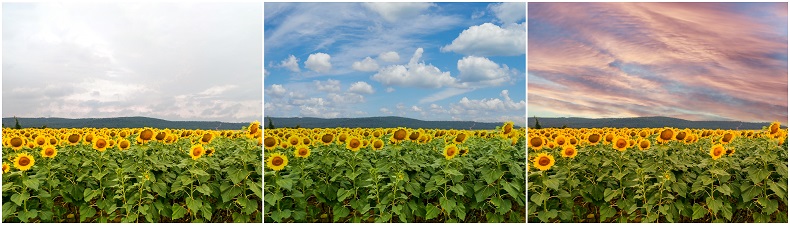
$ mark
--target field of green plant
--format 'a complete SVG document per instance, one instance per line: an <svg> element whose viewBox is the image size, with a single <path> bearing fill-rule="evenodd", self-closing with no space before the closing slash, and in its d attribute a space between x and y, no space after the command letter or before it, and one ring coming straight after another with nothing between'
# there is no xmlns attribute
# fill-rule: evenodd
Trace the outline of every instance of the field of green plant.
<svg viewBox="0 0 790 225"><path fill-rule="evenodd" d="M525 201L525 154L524 129L512 129L512 123L506 123L501 129L481 131L442 130L394 128L360 129L283 129L265 130L263 142L267 167L265 174L264 222L520 222L526 222Z"/></svg>
<svg viewBox="0 0 790 225"><path fill-rule="evenodd" d="M750 131L720 130L698 130L667 128L653 129L530 129L528 133L529 151L528 194L530 202L528 209L530 222L760 222L787 223L788 162L787 131L775 123L762 130Z"/></svg>
<svg viewBox="0 0 790 225"><path fill-rule="evenodd" d="M179 130L143 128L133 129L3 129L2 222L237 222L262 222L262 216L262 160L258 124L253 122L250 129L218 131L202 130Z"/></svg>

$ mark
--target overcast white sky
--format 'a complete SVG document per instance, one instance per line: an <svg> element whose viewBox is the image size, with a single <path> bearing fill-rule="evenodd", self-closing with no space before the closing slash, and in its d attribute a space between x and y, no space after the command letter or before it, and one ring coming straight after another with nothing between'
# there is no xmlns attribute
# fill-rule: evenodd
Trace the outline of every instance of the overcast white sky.
<svg viewBox="0 0 790 225"><path fill-rule="evenodd" d="M232 122L247 122L260 119L262 112L262 3L153 3L131 4L107 3L48 3L44 4L26 3L2 3L2 116L88 118L132 116L143 116L174 120L204 120Z"/></svg>

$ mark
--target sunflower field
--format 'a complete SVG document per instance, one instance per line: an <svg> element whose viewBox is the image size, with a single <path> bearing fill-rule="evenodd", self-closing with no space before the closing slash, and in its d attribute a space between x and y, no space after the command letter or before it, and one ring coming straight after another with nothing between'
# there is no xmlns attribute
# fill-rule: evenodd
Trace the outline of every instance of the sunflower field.
<svg viewBox="0 0 790 225"><path fill-rule="evenodd" d="M634 128L528 129L528 136L528 218L529 222L776 222L787 223L788 200L787 129L782 129L777 121L760 130L728 130L657 128Z"/></svg>
<svg viewBox="0 0 790 225"><path fill-rule="evenodd" d="M233 222L262 222L262 156L260 123L256 121L246 128L238 130L196 130L147 128L123 129L92 128L52 129L2 129L2 170L2 222Z"/></svg>
<svg viewBox="0 0 790 225"><path fill-rule="evenodd" d="M451 130L396 128L365 128L265 129L263 144L265 149L266 167L264 175L264 222L525 222L525 129L514 129L510 121L495 130Z"/></svg>

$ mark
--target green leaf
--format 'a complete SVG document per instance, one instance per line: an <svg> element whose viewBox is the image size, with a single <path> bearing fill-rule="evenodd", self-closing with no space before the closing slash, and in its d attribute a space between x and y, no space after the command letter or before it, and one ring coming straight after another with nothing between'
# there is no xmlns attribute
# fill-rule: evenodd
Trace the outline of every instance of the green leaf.
<svg viewBox="0 0 790 225"><path fill-rule="evenodd" d="M260 185L259 184L254 182L250 182L248 181L247 183L249 190L253 191L254 194L258 196L258 198L262 198L263 197L262 193L262 189Z"/></svg>
<svg viewBox="0 0 790 225"><path fill-rule="evenodd" d="M203 208L201 211L203 216L206 220L210 221L212 216L212 209L210 204L207 200L207 202L204 202Z"/></svg>
<svg viewBox="0 0 790 225"><path fill-rule="evenodd" d="M345 217L349 215L350 211L349 209L341 205L337 205L333 207L333 220L334 222L338 222L338 220Z"/></svg>
<svg viewBox="0 0 790 225"><path fill-rule="evenodd" d="M162 197L166 197L167 191L167 184L161 181L159 181L154 183L153 183L151 187L153 191L157 193L158 195Z"/></svg>
<svg viewBox="0 0 790 225"><path fill-rule="evenodd" d="M34 190L38 190L40 184L38 179L34 178L29 178L25 180L24 179L23 184L29 188L33 189Z"/></svg>
<svg viewBox="0 0 790 225"><path fill-rule="evenodd" d="M693 220L699 219L705 216L708 212L704 207L698 204L695 204L692 209L693 210L692 219Z"/></svg>
<svg viewBox="0 0 790 225"><path fill-rule="evenodd" d="M11 215L16 212L17 207L18 206L11 202L5 202L7 203L3 204L2 209L3 210L2 219L4 220L10 215Z"/></svg>
<svg viewBox="0 0 790 225"><path fill-rule="evenodd" d="M428 220L435 218L439 215L440 211L440 209L434 205L429 203L429 204L426 205L426 212L425 219Z"/></svg>
<svg viewBox="0 0 790 225"><path fill-rule="evenodd" d="M456 205L456 201L453 199L448 199L444 197L442 197L439 199L440 205L447 215L448 215L454 210Z"/></svg>
<svg viewBox="0 0 790 225"><path fill-rule="evenodd" d="M600 221L598 222L602 222L616 214L616 210L607 204L602 205L599 210L600 216Z"/></svg>
<svg viewBox="0 0 790 225"><path fill-rule="evenodd" d="M769 188L776 194L779 199L786 199L786 192L781 189L776 183L777 182L770 182L769 184Z"/></svg>
<svg viewBox="0 0 790 225"><path fill-rule="evenodd" d="M353 194L353 191L351 190L346 190L342 188L339 188L337 194L338 198L338 202L342 202L352 194Z"/></svg>
<svg viewBox="0 0 790 225"><path fill-rule="evenodd" d="M775 200L768 199L768 198L764 196L757 199L758 203L763 206L763 211L765 214L766 215L770 215L774 213L778 208L778 202Z"/></svg>
<svg viewBox="0 0 790 225"><path fill-rule="evenodd" d="M196 188L197 191L207 196L210 196L212 192L211 188L206 185L207 184L204 184Z"/></svg>
<svg viewBox="0 0 790 225"><path fill-rule="evenodd" d="M456 184L449 189L453 192L454 192L459 195L462 196L465 194L465 190L463 186L459 184Z"/></svg>
<svg viewBox="0 0 790 225"><path fill-rule="evenodd" d="M201 209L202 205L202 200L198 199L186 198L186 203L188 208L192 213L196 213Z"/></svg>
<svg viewBox="0 0 790 225"><path fill-rule="evenodd" d="M83 195L85 196L84 198L85 202L89 202L100 193L99 192L98 190L91 190L90 188L86 188Z"/></svg>
<svg viewBox="0 0 790 225"><path fill-rule="evenodd" d="M174 220L180 219L181 218L185 216L187 211L184 207L179 205L176 203L174 203L172 207L172 215L171 219Z"/></svg>
<svg viewBox="0 0 790 225"><path fill-rule="evenodd" d="M283 197L281 193L277 192L278 193L268 194L264 196L264 201L268 203L269 205L273 206L275 205L277 201L281 200Z"/></svg>
<svg viewBox="0 0 790 225"><path fill-rule="evenodd" d="M21 193L23 194L19 194L17 193L12 195L11 199L15 204L19 206L23 206L24 201L28 200L30 196L29 197L29 193L25 192Z"/></svg>
<svg viewBox="0 0 790 225"><path fill-rule="evenodd" d="M725 171L720 169L712 169L710 170L709 170L712 174L717 175L721 175L725 176L730 174Z"/></svg>
<svg viewBox="0 0 790 225"><path fill-rule="evenodd" d="M716 190L720 192L725 195L730 196L731 196L732 192L732 191L728 185L720 185L722 186L718 186Z"/></svg>
<svg viewBox="0 0 790 225"><path fill-rule="evenodd" d="M560 184L558 180L554 179L547 179L549 180L544 180L543 184L552 189L557 190L559 189L559 184Z"/></svg>
<svg viewBox="0 0 790 225"><path fill-rule="evenodd" d="M722 213L721 214L727 221L731 220L733 214L732 207L732 206L729 202L725 202L721 210Z"/></svg>
<svg viewBox="0 0 790 225"><path fill-rule="evenodd" d="M542 222L549 222L551 218L552 219L556 217L557 217L558 213L556 209L553 209L549 211L544 211L538 212L538 217L541 221Z"/></svg>
<svg viewBox="0 0 790 225"><path fill-rule="evenodd" d="M210 175L203 170L198 168L194 168L196 169L190 169L189 172L194 175L203 176L208 176Z"/></svg>
<svg viewBox="0 0 790 225"><path fill-rule="evenodd" d="M80 220L78 221L82 222L86 220L85 219L92 217L96 214L96 210L92 207L88 205L82 205L79 210L80 216Z"/></svg>
<svg viewBox="0 0 790 225"><path fill-rule="evenodd" d="M248 171L241 169L231 169L227 171L229 177L234 184L236 184L240 182L245 179L249 173ZM280 181L278 180L277 182L279 186ZM288 189L290 190L290 186Z"/></svg>
<svg viewBox="0 0 790 225"><path fill-rule="evenodd" d="M485 169L481 171L483 179L485 180L487 184L490 184L494 182L504 175L504 171L502 171L497 168L498 169L491 170Z"/></svg>
<svg viewBox="0 0 790 225"><path fill-rule="evenodd" d="M772 172L761 168L759 169L758 169L752 173L749 173L750 179L754 182L752 183L758 184L769 176L770 176L771 173Z"/></svg>
<svg viewBox="0 0 790 225"><path fill-rule="evenodd" d="M604 200L607 202L611 201L611 199L618 196L619 194L619 190L612 190L609 188L607 188L604 192Z"/></svg>
<svg viewBox="0 0 790 225"><path fill-rule="evenodd" d="M287 190L292 190L293 182L292 180L288 178L282 177L276 181L277 185Z"/></svg>

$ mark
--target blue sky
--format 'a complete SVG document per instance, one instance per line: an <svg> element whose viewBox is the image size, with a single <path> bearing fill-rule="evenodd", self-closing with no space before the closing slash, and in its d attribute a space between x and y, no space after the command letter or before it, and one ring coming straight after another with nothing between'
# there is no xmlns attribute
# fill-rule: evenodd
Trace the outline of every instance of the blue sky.
<svg viewBox="0 0 790 225"><path fill-rule="evenodd" d="M264 3L264 115L280 117L312 117L335 118L384 116L400 116L426 120L456 120L486 122L512 121L521 125L525 125L526 95L526 9L524 3Z"/></svg>

